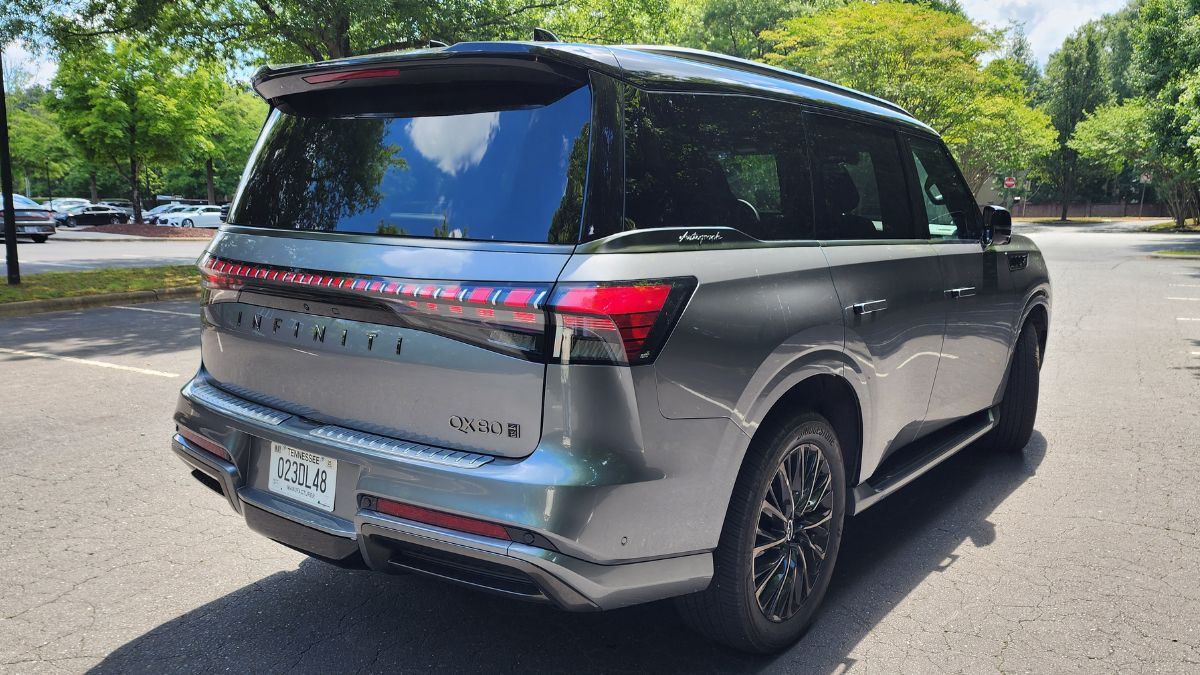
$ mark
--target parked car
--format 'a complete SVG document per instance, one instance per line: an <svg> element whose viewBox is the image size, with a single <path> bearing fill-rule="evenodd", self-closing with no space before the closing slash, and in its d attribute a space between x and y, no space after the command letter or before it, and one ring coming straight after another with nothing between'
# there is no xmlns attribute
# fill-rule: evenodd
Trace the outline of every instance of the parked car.
<svg viewBox="0 0 1200 675"><path fill-rule="evenodd" d="M85 206L91 204L90 200L79 198L53 198L41 204L42 207L58 213L62 213L79 206Z"/></svg>
<svg viewBox="0 0 1200 675"><path fill-rule="evenodd" d="M13 193L13 201L16 224L16 230L18 238L27 237L36 243L43 243L56 232L53 211L22 195ZM0 227L0 239L3 239L3 229ZM0 194L1 201L4 194Z"/></svg>
<svg viewBox="0 0 1200 675"><path fill-rule="evenodd" d="M196 205L176 203L171 204L158 207L152 211L153 215L148 218L145 214L143 218L148 224L167 225L167 219L169 215L193 208Z"/></svg>
<svg viewBox="0 0 1200 675"><path fill-rule="evenodd" d="M72 208L63 213L57 213L55 217L59 224L69 227L93 225L128 223L131 217L120 209L105 205L85 205Z"/></svg>
<svg viewBox="0 0 1200 675"><path fill-rule="evenodd" d="M975 441L1002 451L1020 451L1032 435L1049 319L1050 287L1046 264L1031 239L1013 235L1006 210L979 207L939 134L893 103L802 75L726 56L676 48L475 42L451 47L259 70L252 82L272 109L227 220L199 262L204 278L201 367L177 401L172 451L258 533L327 562L382 571L408 571L570 610L610 609L675 596L683 619L711 639L754 653L782 649L804 633L831 582L845 522Z"/></svg>
<svg viewBox="0 0 1200 675"><path fill-rule="evenodd" d="M131 217L134 213L133 204L130 200L117 198L106 198L96 203L100 205L110 206L124 212Z"/></svg>
<svg viewBox="0 0 1200 675"><path fill-rule="evenodd" d="M167 213L159 217L167 226L215 228L221 225L220 215L221 207L214 205L193 206Z"/></svg>

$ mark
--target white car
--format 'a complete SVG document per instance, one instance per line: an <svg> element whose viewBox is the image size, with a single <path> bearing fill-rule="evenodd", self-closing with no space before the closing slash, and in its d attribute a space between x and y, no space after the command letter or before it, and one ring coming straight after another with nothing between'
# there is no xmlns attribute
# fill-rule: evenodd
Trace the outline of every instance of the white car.
<svg viewBox="0 0 1200 675"><path fill-rule="evenodd" d="M220 226L221 222L220 217L221 207L213 205L202 205L169 213L165 217L165 225L176 227L192 227L215 228ZM160 215L160 224L163 219Z"/></svg>
<svg viewBox="0 0 1200 675"><path fill-rule="evenodd" d="M42 207L58 213L64 213L70 209L81 206L89 206L93 204L88 200L81 198L56 198L47 201L41 204Z"/></svg>

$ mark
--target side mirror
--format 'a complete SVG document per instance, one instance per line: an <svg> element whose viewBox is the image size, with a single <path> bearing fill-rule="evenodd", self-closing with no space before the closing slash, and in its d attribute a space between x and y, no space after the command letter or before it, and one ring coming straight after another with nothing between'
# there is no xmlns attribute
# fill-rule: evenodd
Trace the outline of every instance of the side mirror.
<svg viewBox="0 0 1200 675"><path fill-rule="evenodd" d="M987 205L982 210L984 229L982 243L985 248L992 245L1006 245L1011 242L1012 226L1011 213L1003 207L992 205Z"/></svg>

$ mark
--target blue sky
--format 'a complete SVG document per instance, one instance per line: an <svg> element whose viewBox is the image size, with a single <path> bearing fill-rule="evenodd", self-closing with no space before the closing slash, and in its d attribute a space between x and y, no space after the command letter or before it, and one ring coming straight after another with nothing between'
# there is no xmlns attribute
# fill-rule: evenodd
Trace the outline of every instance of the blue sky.
<svg viewBox="0 0 1200 675"><path fill-rule="evenodd" d="M1001 27L1013 20L1023 23L1034 51L1041 65L1045 65L1048 56L1060 46L1065 37L1084 23L1121 9L1128 0L959 0L968 15L997 27Z"/></svg>
<svg viewBox="0 0 1200 675"><path fill-rule="evenodd" d="M1001 28L1013 19L1024 24L1035 54L1043 67L1050 54L1059 47L1065 37L1085 22L1116 11L1126 4L1127 0L959 0L970 17ZM21 67L32 74L35 82L46 83L54 76L55 64L43 58L35 57L18 44L10 46L4 51L5 67Z"/></svg>

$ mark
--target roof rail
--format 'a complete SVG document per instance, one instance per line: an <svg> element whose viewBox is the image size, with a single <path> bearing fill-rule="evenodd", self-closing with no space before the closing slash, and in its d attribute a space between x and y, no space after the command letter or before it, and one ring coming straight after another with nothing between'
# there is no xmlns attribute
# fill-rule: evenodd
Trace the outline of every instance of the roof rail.
<svg viewBox="0 0 1200 675"><path fill-rule="evenodd" d="M634 50L709 64L780 79L789 80L863 101L898 112L911 118L912 114L902 107L887 100L818 78L793 71L741 58L700 50L682 47L650 45L622 45L622 47Z"/></svg>

